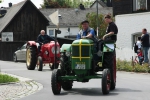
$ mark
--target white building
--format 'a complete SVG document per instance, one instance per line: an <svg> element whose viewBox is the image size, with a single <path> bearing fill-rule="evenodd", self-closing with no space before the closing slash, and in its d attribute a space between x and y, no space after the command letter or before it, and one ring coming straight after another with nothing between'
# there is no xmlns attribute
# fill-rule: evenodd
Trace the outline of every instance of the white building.
<svg viewBox="0 0 150 100"><path fill-rule="evenodd" d="M117 58L124 60L131 60L132 56L136 55L134 54L132 48L133 50L133 45L137 39L138 36L141 36L142 32L142 29L145 28L147 29L148 33L150 33L150 12L147 12L143 13L139 13L129 14L119 15L115 16L115 21L118 27L118 36L117 36L118 38L116 43L118 48L120 48L115 51L117 51L116 55L117 53Z"/></svg>

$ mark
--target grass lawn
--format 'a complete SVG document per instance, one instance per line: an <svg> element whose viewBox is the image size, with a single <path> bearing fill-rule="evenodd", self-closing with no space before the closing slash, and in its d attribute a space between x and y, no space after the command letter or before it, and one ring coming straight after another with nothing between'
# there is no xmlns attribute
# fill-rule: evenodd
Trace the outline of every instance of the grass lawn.
<svg viewBox="0 0 150 100"><path fill-rule="evenodd" d="M0 83L5 83L14 82L18 82L20 80L17 78L15 78L11 76L5 74L1 74L0 72Z"/></svg>

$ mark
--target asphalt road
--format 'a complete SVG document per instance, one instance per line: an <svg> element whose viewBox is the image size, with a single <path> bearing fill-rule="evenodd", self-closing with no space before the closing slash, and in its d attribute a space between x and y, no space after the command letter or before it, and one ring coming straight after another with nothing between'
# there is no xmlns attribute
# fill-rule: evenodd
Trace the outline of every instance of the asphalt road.
<svg viewBox="0 0 150 100"><path fill-rule="evenodd" d="M111 93L107 95L103 95L101 91L101 80L99 79L91 80L90 82L86 83L82 83L74 82L73 87L74 88L70 91L64 91L62 90L61 94L57 96L53 95L51 88L51 75L52 71L50 70L48 66L45 66L43 71L41 72L37 71L37 69L33 71L30 71L26 69L26 64L24 63L20 63L8 62L0 61L0 67L2 72L4 72L17 75L28 78L30 78L42 84L43 84L44 88L40 91L34 94L27 97L20 99L23 100L150 100L150 74L141 74L122 72L117 72L117 83L116 90L109 92Z"/></svg>

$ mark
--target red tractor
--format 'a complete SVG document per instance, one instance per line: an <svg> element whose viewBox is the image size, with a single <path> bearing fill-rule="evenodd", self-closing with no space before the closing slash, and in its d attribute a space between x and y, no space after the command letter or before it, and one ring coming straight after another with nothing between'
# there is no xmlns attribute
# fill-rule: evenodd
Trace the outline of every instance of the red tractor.
<svg viewBox="0 0 150 100"><path fill-rule="evenodd" d="M38 54L38 46L35 41L28 41L27 44L26 59L26 63L28 71L29 70L34 70L37 64L37 66L39 71L42 71L43 69L43 65L48 64L49 64L50 68L53 69L54 69L55 64L55 42L53 41L47 43L42 45L41 48L40 52ZM57 45L56 56L56 60L57 58L59 59L60 57L60 46L58 42L57 41L56 47ZM55 69L56 67L57 69L59 65L59 61L58 59L56 65Z"/></svg>

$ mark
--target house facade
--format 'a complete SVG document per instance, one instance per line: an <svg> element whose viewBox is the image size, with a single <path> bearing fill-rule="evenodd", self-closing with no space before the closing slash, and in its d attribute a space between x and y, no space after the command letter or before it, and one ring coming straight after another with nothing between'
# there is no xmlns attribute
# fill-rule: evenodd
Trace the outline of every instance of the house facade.
<svg viewBox="0 0 150 100"><path fill-rule="evenodd" d="M117 54L117 58L119 58L123 60L131 60L132 56L134 57L136 54L135 55L134 50L133 48L134 44L137 40L138 37L141 36L142 32L142 29L145 28L147 29L148 33L150 33L150 23L149 25L150 19L150 12L147 12L145 13L128 14L118 15L115 17L116 23L117 25L119 30L118 33L118 39L116 43L118 48L117 51L119 51L115 54Z"/></svg>
<svg viewBox="0 0 150 100"><path fill-rule="evenodd" d="M49 20L42 14L30 0L25 0L19 3L14 5L8 9L6 9L6 12L3 17L0 18L0 35L4 33L2 32L12 32L13 34L13 41L16 42L21 41L36 40L37 36L40 34L40 30L42 29L46 30L46 26L49 24Z"/></svg>
<svg viewBox="0 0 150 100"><path fill-rule="evenodd" d="M25 0L17 4L15 4L13 5L8 8L6 8L0 9L0 12L2 16L0 16L0 38L2 38L2 42L0 39L0 60L12 61L13 59L13 55L15 51L16 51L18 47L20 47L25 43L30 40L37 40L37 37L42 29L46 30L46 26L48 26L49 22L49 21L36 7L30 0ZM11 42L10 39L10 32L11 34ZM4 39L5 38L7 39Z"/></svg>
<svg viewBox="0 0 150 100"><path fill-rule="evenodd" d="M132 57L135 57L136 55L133 48L134 44L137 40L138 37L141 36L142 32L142 29L145 28L149 31L147 32L150 33L150 24L149 26L150 18L150 0L118 0L113 0L113 10L115 17L115 23L117 24L118 28L118 39L116 43L117 45L116 53L118 58L122 60L126 60L131 61ZM150 56L149 57L150 59Z"/></svg>
<svg viewBox="0 0 150 100"><path fill-rule="evenodd" d="M142 12L146 12L150 11L150 0L112 0L113 12L114 17L115 15L126 14L137 13Z"/></svg>

